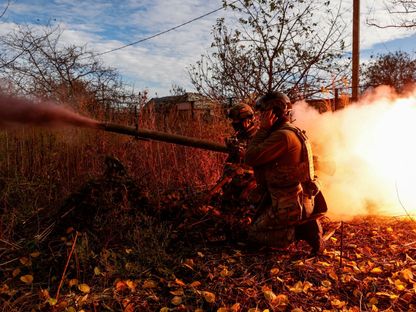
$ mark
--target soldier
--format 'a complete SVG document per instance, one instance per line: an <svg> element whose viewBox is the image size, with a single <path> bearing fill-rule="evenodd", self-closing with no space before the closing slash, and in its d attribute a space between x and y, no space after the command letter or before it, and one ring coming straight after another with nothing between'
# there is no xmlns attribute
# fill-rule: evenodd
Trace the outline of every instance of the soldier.
<svg viewBox="0 0 416 312"><path fill-rule="evenodd" d="M257 100L256 107L261 113L260 127L253 139L249 143L245 157L246 163L254 168L255 177L260 191L264 194L260 203L253 222L250 226L248 232L248 237L250 241L272 247L285 248L296 240L305 240L312 248L311 254L315 255L323 250L322 228L318 219L311 217L314 212L314 198L320 191L314 172L312 151L305 133L291 124L290 115L292 109L290 99L282 92L269 92ZM322 203L322 193L319 198Z"/></svg>
<svg viewBox="0 0 416 312"><path fill-rule="evenodd" d="M224 202L236 202L248 200L250 193L256 186L252 168L244 164L244 156L249 140L253 137L257 130L253 108L246 104L236 104L228 111L228 118L231 119L231 125L235 131L234 135L226 140L226 144L230 152L225 164L222 177L217 184L211 191L212 195L222 189L223 194L222 198Z"/></svg>

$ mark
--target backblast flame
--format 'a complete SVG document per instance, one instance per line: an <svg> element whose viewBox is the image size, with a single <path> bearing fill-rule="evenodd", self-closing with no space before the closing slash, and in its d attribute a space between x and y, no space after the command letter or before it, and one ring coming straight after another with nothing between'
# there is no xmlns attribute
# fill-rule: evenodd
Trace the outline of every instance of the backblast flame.
<svg viewBox="0 0 416 312"><path fill-rule="evenodd" d="M352 104L339 111L319 114L304 103L295 104L296 123L306 130L314 145L314 151L321 156L336 160L336 173L332 176L320 175L331 214L342 217L366 214L391 215L399 215L416 214L416 199L414 186L416 179L416 148L415 144L416 126L416 88L405 97L399 97L388 87L382 86L362 98L358 103Z"/></svg>

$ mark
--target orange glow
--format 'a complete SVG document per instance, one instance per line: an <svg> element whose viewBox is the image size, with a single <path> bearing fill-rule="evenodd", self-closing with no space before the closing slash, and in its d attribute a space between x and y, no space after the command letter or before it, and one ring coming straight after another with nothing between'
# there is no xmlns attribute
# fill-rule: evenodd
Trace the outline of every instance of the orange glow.
<svg viewBox="0 0 416 312"><path fill-rule="evenodd" d="M391 215L404 215L408 214L416 215L416 88L405 97L398 97L387 87L383 86L378 88L370 94L366 95L357 103L351 104L342 110L320 114L313 109L300 102L295 104L295 124L306 130L312 142L315 153L321 157L336 161L336 172L332 177L319 172L319 177L323 183L324 191L332 217L342 217L366 214Z"/></svg>

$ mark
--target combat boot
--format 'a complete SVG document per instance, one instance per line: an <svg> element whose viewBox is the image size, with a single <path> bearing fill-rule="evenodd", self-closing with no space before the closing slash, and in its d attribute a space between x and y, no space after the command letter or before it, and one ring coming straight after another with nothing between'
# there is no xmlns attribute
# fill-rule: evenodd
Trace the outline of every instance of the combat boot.
<svg viewBox="0 0 416 312"><path fill-rule="evenodd" d="M322 237L322 233L319 233L319 234L312 238L306 241L311 246L312 250L311 249L310 256L312 257L316 256L322 253L325 247L325 243Z"/></svg>
<svg viewBox="0 0 416 312"><path fill-rule="evenodd" d="M311 256L315 256L321 253L324 249L324 241L322 237L322 228L319 220L312 220L296 227L296 239L305 241L309 244L312 249L310 255Z"/></svg>

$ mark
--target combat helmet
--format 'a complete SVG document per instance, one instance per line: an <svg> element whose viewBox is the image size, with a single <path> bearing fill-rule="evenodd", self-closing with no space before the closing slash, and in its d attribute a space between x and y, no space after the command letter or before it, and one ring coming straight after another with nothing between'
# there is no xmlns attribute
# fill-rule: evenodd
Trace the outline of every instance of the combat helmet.
<svg viewBox="0 0 416 312"><path fill-rule="evenodd" d="M272 109L274 113L278 116L285 116L289 114L292 108L291 102L288 96L284 93L276 91L272 91L274 92L269 92L257 99L255 106L256 110L261 111L266 111Z"/></svg>
<svg viewBox="0 0 416 312"><path fill-rule="evenodd" d="M235 105L229 110L228 114L228 118L232 119L234 121L241 121L247 119L252 119L254 116L254 112L252 108L247 104L240 103Z"/></svg>

